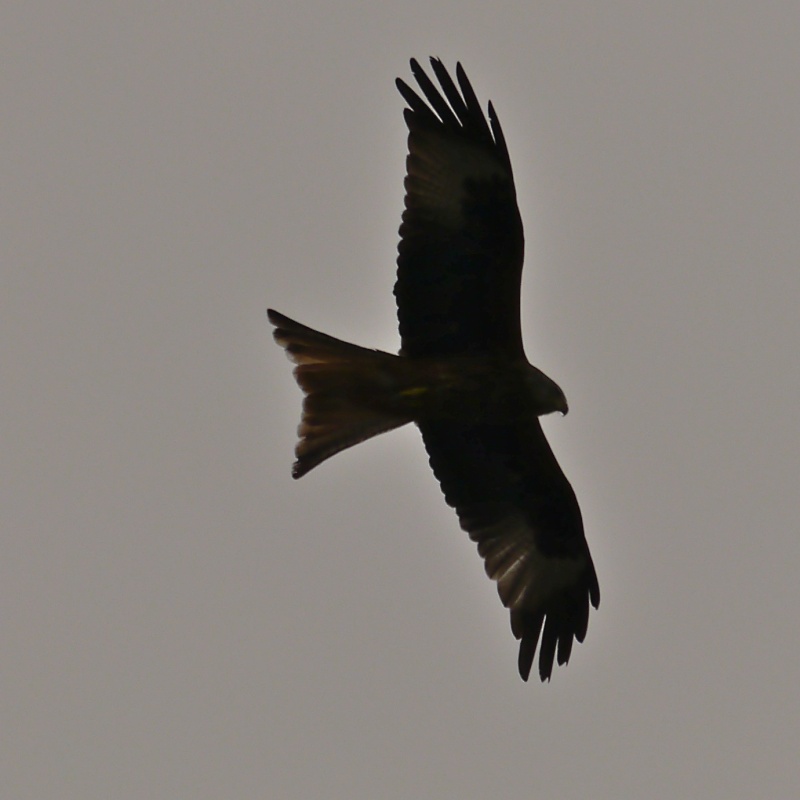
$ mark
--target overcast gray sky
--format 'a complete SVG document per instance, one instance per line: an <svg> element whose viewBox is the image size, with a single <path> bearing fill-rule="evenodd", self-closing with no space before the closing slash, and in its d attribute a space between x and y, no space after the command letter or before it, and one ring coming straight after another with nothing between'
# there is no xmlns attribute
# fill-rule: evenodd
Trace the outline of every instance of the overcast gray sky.
<svg viewBox="0 0 800 800"><path fill-rule="evenodd" d="M2 11L2 210L0 319L3 555L0 559L0 796L35 800L255 798L359 800L421 798L790 798L800 787L800 534L798 530L800 277L800 5L784 2L305 2L29 2ZM555 450L578 495L604 598L584 642L547 685L520 682L507 613L429 470L417 431L407 427L339 455L297 483L289 475L301 397L265 320L267 304L342 338L395 351L398 346L392 291L406 134L394 77L409 78L408 57L461 60L483 103L494 100L510 147L527 238L522 324L529 358L565 387L572 411L545 424Z"/></svg>

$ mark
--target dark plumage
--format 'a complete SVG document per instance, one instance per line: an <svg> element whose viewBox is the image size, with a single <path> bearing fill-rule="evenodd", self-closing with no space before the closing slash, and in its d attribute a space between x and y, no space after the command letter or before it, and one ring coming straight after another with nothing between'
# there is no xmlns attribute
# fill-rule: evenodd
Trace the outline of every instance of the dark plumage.
<svg viewBox="0 0 800 800"><path fill-rule="evenodd" d="M305 395L293 476L299 477L337 452L367 438L412 421L420 428L433 470L460 523L475 543L504 605L510 609L512 633L520 640L519 672L527 681L538 645L540 679L549 680L554 662L567 663L575 640L585 639L590 604L599 606L599 590L576 498L544 435L538 416L568 409L562 389L525 359L520 330L520 287L524 242L509 155L500 125L491 103L488 121L460 64L454 82L439 60L430 59L439 89L413 59L411 69L425 99L399 78L396 85L409 107L403 112L409 130L405 206L401 225L396 290L401 347L399 356L358 347L309 329L271 310L276 340L297 364L295 375Z"/></svg>

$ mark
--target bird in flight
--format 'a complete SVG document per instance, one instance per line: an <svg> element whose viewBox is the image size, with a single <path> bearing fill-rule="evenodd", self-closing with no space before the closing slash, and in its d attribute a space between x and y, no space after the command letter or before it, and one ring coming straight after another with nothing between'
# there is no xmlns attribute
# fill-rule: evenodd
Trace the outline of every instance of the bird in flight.
<svg viewBox="0 0 800 800"><path fill-rule="evenodd" d="M292 475L297 479L336 453L376 435L414 421L420 430L432 469L461 526L473 540L505 607L509 608L512 633L520 642L518 665L522 680L528 680L538 645L538 671L542 681L550 679L555 660L561 666L569 660L574 640L584 641L590 606L599 607L599 588L574 491L559 466L542 430L539 417L552 412L568 413L567 401L560 387L526 359L521 338L520 293L524 240L508 149L493 105L488 104L488 121L460 63L454 81L440 60L430 59L438 88L414 58L410 68L424 98L398 77L396 86L408 106L403 113L409 131L405 203L400 230L395 288L401 345L398 355L357 346L313 330L271 309L268 313L275 339L296 365L294 376L305 394Z"/></svg>

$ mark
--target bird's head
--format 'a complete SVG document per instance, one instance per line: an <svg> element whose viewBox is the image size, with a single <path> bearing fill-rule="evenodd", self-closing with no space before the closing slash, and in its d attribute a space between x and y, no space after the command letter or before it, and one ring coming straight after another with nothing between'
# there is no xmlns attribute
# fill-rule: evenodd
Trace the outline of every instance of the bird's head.
<svg viewBox="0 0 800 800"><path fill-rule="evenodd" d="M536 414L540 416L558 411L565 416L568 412L568 405L566 397L559 385L537 368L531 365L527 374L527 382L533 398Z"/></svg>

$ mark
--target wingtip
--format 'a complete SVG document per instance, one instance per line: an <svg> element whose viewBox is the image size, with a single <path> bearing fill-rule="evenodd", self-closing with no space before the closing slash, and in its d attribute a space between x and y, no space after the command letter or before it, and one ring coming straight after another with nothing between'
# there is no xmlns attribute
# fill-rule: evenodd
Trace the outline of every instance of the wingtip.
<svg viewBox="0 0 800 800"><path fill-rule="evenodd" d="M266 312L269 322L276 327L280 326L291 320L282 314L271 308L268 308Z"/></svg>
<svg viewBox="0 0 800 800"><path fill-rule="evenodd" d="M304 468L300 461L296 461L292 466L291 475L293 479L297 480L305 475L308 470Z"/></svg>
<svg viewBox="0 0 800 800"><path fill-rule="evenodd" d="M409 61L410 66L412 73L416 76L417 72L424 72L419 61L415 58L411 57ZM430 55L428 59L432 67L435 64L443 64L442 59L438 56Z"/></svg>
<svg viewBox="0 0 800 800"><path fill-rule="evenodd" d="M600 602L600 594L599 583L592 564L592 581L590 585L589 596L593 608L598 609Z"/></svg>

